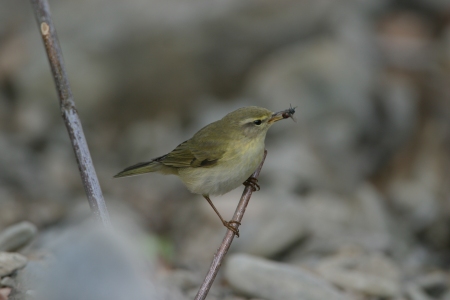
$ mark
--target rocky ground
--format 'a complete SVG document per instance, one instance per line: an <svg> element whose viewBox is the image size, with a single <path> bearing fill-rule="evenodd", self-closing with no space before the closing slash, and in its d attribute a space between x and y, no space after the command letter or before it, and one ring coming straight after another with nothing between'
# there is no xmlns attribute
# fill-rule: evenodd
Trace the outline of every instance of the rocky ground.
<svg viewBox="0 0 450 300"><path fill-rule="evenodd" d="M177 178L154 174L118 180L111 177L126 166L167 153L206 124L241 106L258 105L276 111L297 105L297 123L285 120L272 127L266 140L268 155L260 177L261 191L254 193L240 228L241 238L235 239L208 298L220 300L345 299L450 300L450 289L450 3L446 0L350 0L346 1L316 0L244 1L240 0L50 1L72 89L104 195L112 214L116 233L106 232L89 222L89 210L65 128L60 117L55 91L30 4L25 1L2 2L0 21L0 300L45 299L193 299L226 230L202 197L189 194ZM242 188L212 200L228 219L236 207Z"/></svg>

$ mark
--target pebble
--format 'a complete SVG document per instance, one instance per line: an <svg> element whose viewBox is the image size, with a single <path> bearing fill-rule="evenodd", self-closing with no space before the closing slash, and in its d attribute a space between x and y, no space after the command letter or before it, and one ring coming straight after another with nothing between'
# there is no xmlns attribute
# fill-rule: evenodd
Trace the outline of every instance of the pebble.
<svg viewBox="0 0 450 300"><path fill-rule="evenodd" d="M343 295L322 279L315 276L301 269L290 266L286 264L274 262L260 258L244 254L235 254L229 258L225 267L225 277L233 289L250 297L258 297L263 299L304 300L320 300L325 299L329 300L338 299L346 299Z"/></svg>
<svg viewBox="0 0 450 300"><path fill-rule="evenodd" d="M389 230L389 220L384 203L384 199L380 193L371 185L366 183L362 185L352 193L348 194L340 194L323 191L312 193L306 197L304 202L306 214L304 220L307 225L310 236L297 254L301 257L306 253L334 253L344 245L356 245L368 250L379 251L387 251L391 246L391 233Z"/></svg>
<svg viewBox="0 0 450 300"><path fill-rule="evenodd" d="M118 221L119 226L114 232L108 231L89 220L62 232L53 232L54 236L52 243L52 255L43 256L41 260L34 260L22 271L18 273L18 280L20 288L27 291L35 291L37 299L55 300L86 299L132 299L136 300L145 299L164 299L185 300L176 287L167 287L151 275L155 273L148 260L145 260L140 251L136 249L137 241L129 237L131 230L125 233L126 221ZM140 236L140 230L135 230L132 235Z"/></svg>
<svg viewBox="0 0 450 300"><path fill-rule="evenodd" d="M379 253L372 253L368 254L357 250L347 250L338 254L322 260L317 267L317 272L324 278L342 288L351 290L373 296L382 297L395 297L399 296L401 292L400 281L400 270L391 260Z"/></svg>
<svg viewBox="0 0 450 300"><path fill-rule="evenodd" d="M20 254L16 253L0 252L0 277L6 276L11 274L15 271L22 268L26 265L27 261L27 258Z"/></svg>
<svg viewBox="0 0 450 300"><path fill-rule="evenodd" d="M411 283L407 283L405 287L405 292L408 297L412 300L432 300L432 298L431 298L424 293L416 284Z"/></svg>
<svg viewBox="0 0 450 300"><path fill-rule="evenodd" d="M241 231L250 237L243 243L243 252L264 257L272 257L284 251L297 242L304 238L307 233L302 216L304 215L304 209L301 203L292 201L277 206L277 203L273 203L273 210L265 210L257 219L252 226L248 226L249 230L253 229L252 234L247 234L247 230Z"/></svg>
<svg viewBox="0 0 450 300"><path fill-rule="evenodd" d="M35 236L37 232L37 229L35 225L29 222L24 221L14 225L8 227L0 232L0 251L10 252L15 251L27 245Z"/></svg>
<svg viewBox="0 0 450 300"><path fill-rule="evenodd" d="M441 299L446 300L450 299L450 274L440 271L436 271L431 273L423 275L407 283L405 289L405 293L413 300L422 300Z"/></svg>
<svg viewBox="0 0 450 300"><path fill-rule="evenodd" d="M257 256L270 258L284 251L297 242L305 238L307 234L304 217L305 213L305 209L302 203L292 195L285 193L272 193L268 191L257 195L256 194L253 202L251 202L242 221L243 225L239 228L244 238L235 240L232 250L237 252L241 252ZM223 201L231 200L224 196ZM232 203L232 201L227 202Z"/></svg>
<svg viewBox="0 0 450 300"><path fill-rule="evenodd" d="M8 276L3 278L0 281L0 287L7 287L14 288L16 287L16 283L14 279L11 277Z"/></svg>

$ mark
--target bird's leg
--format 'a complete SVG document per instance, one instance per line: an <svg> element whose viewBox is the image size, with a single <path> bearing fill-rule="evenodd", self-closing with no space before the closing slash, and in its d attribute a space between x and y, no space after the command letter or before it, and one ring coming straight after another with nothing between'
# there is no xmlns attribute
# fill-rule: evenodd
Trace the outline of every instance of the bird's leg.
<svg viewBox="0 0 450 300"><path fill-rule="evenodd" d="M250 186L253 190L254 191L259 191L260 189L260 187L258 183L258 179L253 177L249 177L246 181L244 181L243 185L248 186Z"/></svg>
<svg viewBox="0 0 450 300"><path fill-rule="evenodd" d="M232 220L228 221L225 221L220 214L214 205L209 197L210 196L204 195L203 196L208 202L216 213L222 222L224 226L235 233L238 238L239 236L239 229L232 226L231 224L236 224L241 225L241 223L237 221Z"/></svg>

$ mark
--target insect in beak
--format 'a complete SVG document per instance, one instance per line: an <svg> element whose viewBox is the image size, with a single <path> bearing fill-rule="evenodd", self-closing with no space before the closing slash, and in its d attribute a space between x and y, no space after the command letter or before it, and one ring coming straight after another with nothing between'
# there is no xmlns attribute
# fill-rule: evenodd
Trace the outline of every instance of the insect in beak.
<svg viewBox="0 0 450 300"><path fill-rule="evenodd" d="M293 115L294 115L296 107L289 106L291 107L290 108L279 112L274 113L268 121L268 123L273 123L280 120L288 118L291 118L295 123L296 121L296 120Z"/></svg>

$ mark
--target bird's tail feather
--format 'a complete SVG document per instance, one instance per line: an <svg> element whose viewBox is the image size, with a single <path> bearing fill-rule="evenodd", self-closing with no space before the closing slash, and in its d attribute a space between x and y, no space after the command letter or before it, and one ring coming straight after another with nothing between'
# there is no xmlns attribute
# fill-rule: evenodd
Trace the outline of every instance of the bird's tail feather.
<svg viewBox="0 0 450 300"><path fill-rule="evenodd" d="M160 171L162 166L162 164L156 160L151 160L153 161L139 163L128 167L114 176L114 178L132 176L138 175L146 173Z"/></svg>

